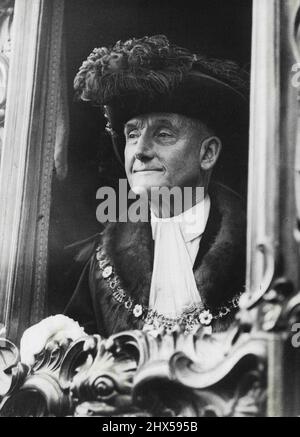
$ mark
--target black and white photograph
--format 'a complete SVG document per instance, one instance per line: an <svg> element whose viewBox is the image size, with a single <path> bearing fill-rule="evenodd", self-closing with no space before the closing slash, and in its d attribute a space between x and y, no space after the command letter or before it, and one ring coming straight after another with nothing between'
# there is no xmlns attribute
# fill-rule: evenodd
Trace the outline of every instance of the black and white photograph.
<svg viewBox="0 0 300 437"><path fill-rule="evenodd" d="M177 431L198 432L202 417L300 417L300 0L0 0L0 417L97 417L99 432Z"/></svg>

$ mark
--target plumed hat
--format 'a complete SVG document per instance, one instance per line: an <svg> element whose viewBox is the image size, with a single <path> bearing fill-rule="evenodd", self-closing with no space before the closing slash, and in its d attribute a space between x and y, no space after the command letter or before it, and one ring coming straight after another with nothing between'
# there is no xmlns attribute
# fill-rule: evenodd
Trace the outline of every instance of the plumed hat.
<svg viewBox="0 0 300 437"><path fill-rule="evenodd" d="M248 73L238 67L236 63L230 61L210 58L193 54L188 50L170 43L164 34L137 39L133 38L124 42L119 41L111 48L102 47L94 49L88 58L82 65L73 82L77 98L100 106L107 119L107 128L111 133L115 150L120 157L124 143L123 130L125 122L136 116L148 113L161 112L175 113L200 120L208 125L225 143L230 143L233 137L242 134L247 134L249 105L248 100Z"/></svg>

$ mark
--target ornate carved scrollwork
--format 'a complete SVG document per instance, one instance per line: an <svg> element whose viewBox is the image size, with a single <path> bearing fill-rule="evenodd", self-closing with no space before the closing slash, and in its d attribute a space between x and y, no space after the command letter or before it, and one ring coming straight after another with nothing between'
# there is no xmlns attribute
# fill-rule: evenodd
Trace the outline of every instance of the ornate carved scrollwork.
<svg viewBox="0 0 300 437"><path fill-rule="evenodd" d="M19 362L19 353L16 347L12 343L5 339L0 339L0 399L4 396L12 392L14 388L19 386L22 383L27 372L27 367L23 365Z"/></svg>
<svg viewBox="0 0 300 437"><path fill-rule="evenodd" d="M256 416L264 415L265 401L265 375L266 343L260 339L249 338L248 334L240 333L236 329L225 335L187 335L181 332L169 333L163 332L154 336L149 333L137 331L124 332L105 339L98 336L85 337L70 344L68 348L49 343L45 349L36 359L34 366L29 370L16 361L13 366L17 379L4 398L0 410L2 416L44 415L111 416ZM30 408L25 400L31 399Z"/></svg>
<svg viewBox="0 0 300 437"><path fill-rule="evenodd" d="M34 365L30 368L19 362L15 351L15 363L11 364L8 368L1 369L1 374L6 374L11 381L7 390L2 393L4 396L1 405L1 415L6 416L46 416L57 415L68 411L69 407L69 398L64 393L59 383L58 376L60 366L66 350L66 345L60 346L54 343L48 343L45 348L36 358ZM10 342L10 349L15 348Z"/></svg>

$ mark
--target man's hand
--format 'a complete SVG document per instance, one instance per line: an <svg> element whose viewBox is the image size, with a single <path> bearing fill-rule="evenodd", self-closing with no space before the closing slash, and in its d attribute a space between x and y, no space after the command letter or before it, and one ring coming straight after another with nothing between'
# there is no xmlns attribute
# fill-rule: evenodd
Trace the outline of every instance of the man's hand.
<svg viewBox="0 0 300 437"><path fill-rule="evenodd" d="M34 364L36 355L40 353L50 341L57 342L62 345L69 340L73 340L73 341L86 335L83 328L79 326L79 324L72 319L61 314L59 314L44 319L40 322L32 326L25 331L21 339L20 346L21 362L31 366Z"/></svg>

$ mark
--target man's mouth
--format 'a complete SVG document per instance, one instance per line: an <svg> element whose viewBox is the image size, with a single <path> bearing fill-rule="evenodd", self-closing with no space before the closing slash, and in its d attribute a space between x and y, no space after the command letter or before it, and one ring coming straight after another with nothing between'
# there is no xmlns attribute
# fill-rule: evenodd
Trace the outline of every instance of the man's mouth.
<svg viewBox="0 0 300 437"><path fill-rule="evenodd" d="M141 173L158 172L162 172L163 170L164 169L156 168L146 168L142 169L137 169L133 170L133 173Z"/></svg>
<svg viewBox="0 0 300 437"><path fill-rule="evenodd" d="M161 172L164 170L161 168L153 167L155 168L150 168L144 167L146 168L133 169L132 173L146 173Z"/></svg>

